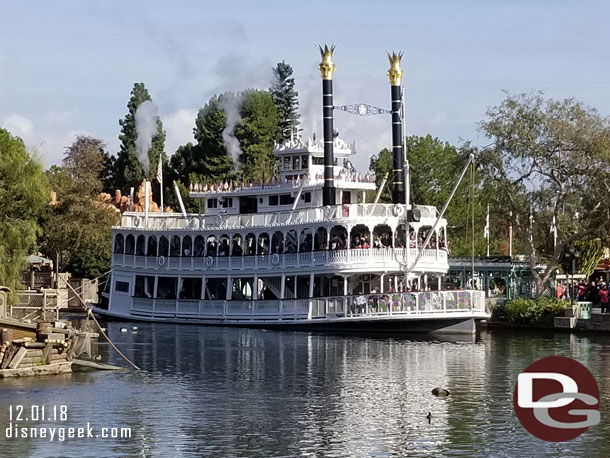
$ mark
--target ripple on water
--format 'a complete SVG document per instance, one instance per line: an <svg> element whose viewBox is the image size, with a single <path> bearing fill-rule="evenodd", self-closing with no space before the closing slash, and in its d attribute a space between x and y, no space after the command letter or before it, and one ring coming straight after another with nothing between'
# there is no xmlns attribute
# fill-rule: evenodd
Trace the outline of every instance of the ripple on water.
<svg viewBox="0 0 610 458"><path fill-rule="evenodd" d="M5 424L9 404L68 404L71 423L88 422L100 426L131 426L133 439L103 441L104 456L258 456L262 457L301 456L382 457L417 456L602 456L598 444L605 443L610 431L606 422L567 444L550 444L534 439L519 425L512 408L512 393L517 374L537 358L553 354L574 355L597 375L605 373L610 361L610 352L604 351L610 339L553 334L483 333L478 341L445 341L405 338L373 338L207 327L163 325L140 325L137 334L119 333L120 323L111 323L108 330L124 352L142 368L142 372L104 372L46 379L0 381L0 423ZM1 456L88 456L93 443L75 439L68 445L36 441L16 442L0 437ZM610 376L599 376L598 380L603 397L610 395ZM446 398L433 397L430 390L437 386L449 388L451 395ZM602 402L602 419L608 411ZM122 364L112 353L111 362ZM425 415L432 413L430 424Z"/></svg>

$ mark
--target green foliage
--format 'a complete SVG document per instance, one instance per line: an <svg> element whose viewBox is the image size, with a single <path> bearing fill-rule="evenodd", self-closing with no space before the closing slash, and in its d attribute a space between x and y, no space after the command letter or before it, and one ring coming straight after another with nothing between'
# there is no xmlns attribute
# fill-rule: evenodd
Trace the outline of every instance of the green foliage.
<svg viewBox="0 0 610 458"><path fill-rule="evenodd" d="M121 142L121 147L114 164L114 176L111 181L114 188L119 189L124 193L128 191L130 187L137 187L146 176L137 155L136 146L137 133L135 119L136 110L143 102L152 100L144 83L135 83L131 93L131 97L127 105L128 111L124 119L119 120L121 131L119 138ZM149 178L153 178L156 174L156 170L160 154L163 156L163 163L167 164L167 158L164 152L165 131L159 118L157 124L157 132L152 141L152 146L148 153L149 165Z"/></svg>
<svg viewBox="0 0 610 458"><path fill-rule="evenodd" d="M6 130L0 128L0 285L6 286L14 290L19 287L19 280L26 256L30 254L35 247L36 239L39 229L37 222L38 215L48 203L49 199L48 183L42 169L40 162L30 156L27 152L24 144L20 138L14 137Z"/></svg>
<svg viewBox="0 0 610 458"><path fill-rule="evenodd" d="M578 271L588 277L593 274L595 268L604 255L604 249L600 239L592 239L594 240L580 241L575 242L574 245L577 249L579 254L578 263Z"/></svg>
<svg viewBox="0 0 610 458"><path fill-rule="evenodd" d="M610 218L605 201L610 175L610 121L598 114L596 110L571 99L559 100L545 99L539 94L522 94L517 96L508 95L501 104L487 111L487 120L480 123L481 131L494 142L480 154L480 160L483 165L486 181L494 192L490 193L498 208L504 208L506 213L512 212L515 240L522 240L529 258L538 292L561 261L562 253L573 241L600 238L605 245L610 241ZM554 215L557 228L557 246L553 246L552 235L549 230ZM541 275L533 268L538 261L548 266Z"/></svg>
<svg viewBox="0 0 610 458"><path fill-rule="evenodd" d="M298 110L299 105L298 98L298 92L294 89L295 83L294 78L290 76L294 73L291 66L283 61L276 65L273 70L275 80L269 92L277 110L278 122L276 139L279 143L291 139L291 134L297 127L300 124Z"/></svg>
<svg viewBox="0 0 610 458"><path fill-rule="evenodd" d="M47 173L52 189L57 192L58 204L54 208L49 207L40 216L43 231L41 251L54 260L59 253L59 269L72 272L76 276L94 278L109 270L111 250L111 227L118 223L119 216L113 207L98 202L95 198L103 186L107 153L101 140L89 137L78 137L72 145L67 148L62 167L53 166Z"/></svg>
<svg viewBox="0 0 610 458"><path fill-rule="evenodd" d="M412 204L435 205L440 212L466 163L470 151L467 146L459 150L447 143L429 135L424 137L412 136L407 138L407 148L410 167L411 187L410 199ZM449 223L448 234L452 255L471 255L472 231L470 219L469 196L471 183L467 174L462 182L445 214ZM486 253L486 242L483 235L486 201L486 194L481 177L475 174L475 254L480 255ZM375 172L378 187L387 173L388 179L380 198L380 202L391 202L392 176L392 152L386 148L371 158L369 169ZM500 251L499 242L495 242L490 252L496 253ZM501 234L492 233L492 240L502 240ZM499 225L492 229L503 231ZM373 198L375 193L371 193L369 198Z"/></svg>
<svg viewBox="0 0 610 458"><path fill-rule="evenodd" d="M552 325L556 316L563 316L569 301L552 298L540 297L533 299L518 298L507 301L504 306L504 311L510 323L517 325L526 325L537 326Z"/></svg>
<svg viewBox="0 0 610 458"><path fill-rule="evenodd" d="M197 142L196 146L183 151L186 163L188 157L192 164L197 164L195 169L175 170L180 179L185 179L191 171L210 180L218 181L230 178L234 172L233 161L226 151L222 135L226 122L226 117L221 105L226 98L231 96L225 94L212 96L204 107L199 110L195 121L194 136Z"/></svg>
<svg viewBox="0 0 610 458"><path fill-rule="evenodd" d="M240 112L242 120L236 129L236 136L239 140L243 153L240 159L242 163L241 171L245 179L260 181L271 178L274 162L272 154L278 123L277 110L269 93L258 90L248 90L243 93L244 101Z"/></svg>

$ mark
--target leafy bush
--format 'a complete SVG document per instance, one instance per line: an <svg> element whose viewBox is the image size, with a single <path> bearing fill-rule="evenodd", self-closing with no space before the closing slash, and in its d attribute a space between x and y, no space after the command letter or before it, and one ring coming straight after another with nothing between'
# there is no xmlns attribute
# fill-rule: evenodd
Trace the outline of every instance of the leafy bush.
<svg viewBox="0 0 610 458"><path fill-rule="evenodd" d="M520 325L551 325L556 316L563 316L568 303L568 301L553 298L543 297L533 299L519 298L507 301L504 306L504 311L506 316L511 324Z"/></svg>

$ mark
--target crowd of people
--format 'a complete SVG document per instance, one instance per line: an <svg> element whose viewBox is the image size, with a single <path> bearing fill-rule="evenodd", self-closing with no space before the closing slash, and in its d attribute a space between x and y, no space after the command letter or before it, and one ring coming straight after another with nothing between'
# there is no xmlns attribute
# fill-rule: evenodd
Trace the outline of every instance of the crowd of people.
<svg viewBox="0 0 610 458"><path fill-rule="evenodd" d="M556 297L559 299L571 299L573 298L580 302L583 301L591 302L594 307L601 307L601 313L610 313L610 291L606 282L601 277L598 281L591 281L588 285L586 282L582 281L572 285L572 288L568 285L559 282L556 287Z"/></svg>

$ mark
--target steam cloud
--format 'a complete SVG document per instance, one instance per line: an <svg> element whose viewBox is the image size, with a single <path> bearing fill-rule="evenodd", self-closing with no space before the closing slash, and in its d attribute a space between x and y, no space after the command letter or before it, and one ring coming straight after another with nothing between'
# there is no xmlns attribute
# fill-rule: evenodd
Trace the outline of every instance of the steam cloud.
<svg viewBox="0 0 610 458"><path fill-rule="evenodd" d="M220 107L224 112L226 117L226 125L222 133L222 137L226 148L231 157L236 168L240 166L240 157L242 153L239 141L235 135L235 128L241 120L240 111L244 98L242 93L227 93L221 98Z"/></svg>
<svg viewBox="0 0 610 458"><path fill-rule="evenodd" d="M137 155L142 165L146 177L149 177L149 160L148 153L152 145L152 140L157 131L158 109L151 101L145 101L140 104L135 113L135 119L137 138L135 143Z"/></svg>

